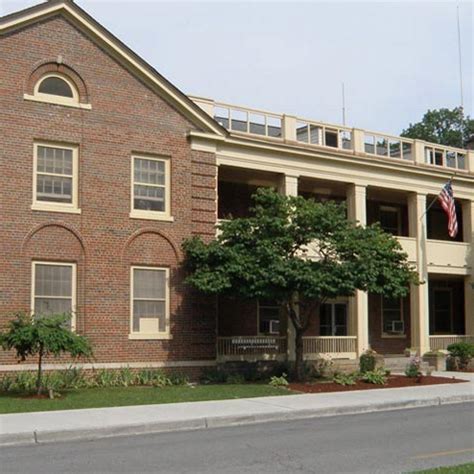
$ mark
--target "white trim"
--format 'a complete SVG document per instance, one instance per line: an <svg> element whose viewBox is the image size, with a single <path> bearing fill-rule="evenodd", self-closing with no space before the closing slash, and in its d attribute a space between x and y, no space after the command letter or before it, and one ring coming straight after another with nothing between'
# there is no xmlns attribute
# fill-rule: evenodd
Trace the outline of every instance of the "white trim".
<svg viewBox="0 0 474 474"><path fill-rule="evenodd" d="M36 97L43 98L44 100L48 100L52 98L59 100L63 103L70 103L79 104L79 96L76 85L72 82L69 78L62 74L53 72L44 74L36 83L34 87L33 95ZM63 81L70 87L73 97L68 97L55 94L51 94L39 92L39 88L43 81L49 78L55 78L59 79Z"/></svg>
<svg viewBox="0 0 474 474"><path fill-rule="evenodd" d="M128 337L129 340L172 340L173 336L171 334L161 333L130 333Z"/></svg>
<svg viewBox="0 0 474 474"><path fill-rule="evenodd" d="M132 154L131 159L131 190L130 194L131 198L131 205L130 218L145 219L173 222L174 218L171 214L171 159L167 156L152 156L144 154ZM159 211L136 209L134 207L134 199L135 201L134 188L135 184L140 185L154 187L164 187L165 189L164 197L165 201L165 211ZM157 185L145 183L135 183L134 172L134 167L135 159L155 161L164 163L165 185Z"/></svg>
<svg viewBox="0 0 474 474"><path fill-rule="evenodd" d="M31 313L34 314L35 302L35 285L36 265L63 266L67 266L71 267L72 271L71 284L72 285L71 292L71 330L74 331L76 330L76 319L77 297L77 267L76 263L67 262L34 260L32 261L31 274L31 290L30 295ZM60 299L66 299L65 297Z"/></svg>
<svg viewBox="0 0 474 474"><path fill-rule="evenodd" d="M172 339L172 335L170 333L170 283L169 285L170 269L167 267L143 266L132 265L130 268L130 328L129 339L143 340L150 339L150 340L157 339ZM134 305L134 270L145 270L165 272L165 323L166 329L162 332L144 333L146 332L134 332L133 327Z"/></svg>
<svg viewBox="0 0 474 474"><path fill-rule="evenodd" d="M257 335L260 336L280 336L280 330L276 333L265 333L260 331L260 312L261 308L274 309L278 309L278 321L280 325L282 317L281 312L281 306L275 303L270 305L265 304L261 304L260 299L258 299L257 302Z"/></svg>
<svg viewBox="0 0 474 474"><path fill-rule="evenodd" d="M79 147L76 145L67 144L55 142L41 141L34 141L33 146L33 197L31 209L37 211L63 212L80 214L81 212L78 206L79 196L78 186L79 184ZM37 200L37 178L38 174L53 174L51 173L38 173L37 169L38 163L38 147L40 146L59 149L67 149L72 151L72 176L63 175L72 179L72 203L60 203Z"/></svg>
<svg viewBox="0 0 474 474"><path fill-rule="evenodd" d="M92 108L91 104L69 102L61 100L60 96L49 95L43 94L34 95L24 94L23 96L24 100L32 101L36 102L53 104L58 105L80 109L91 110Z"/></svg>

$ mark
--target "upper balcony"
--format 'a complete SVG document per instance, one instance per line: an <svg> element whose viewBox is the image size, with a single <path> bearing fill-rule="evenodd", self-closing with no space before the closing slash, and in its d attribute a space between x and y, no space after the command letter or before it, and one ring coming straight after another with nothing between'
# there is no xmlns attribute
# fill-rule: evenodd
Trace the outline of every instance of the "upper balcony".
<svg viewBox="0 0 474 474"><path fill-rule="evenodd" d="M284 114L280 114L223 103L196 97L190 97L193 101L225 128L232 132L271 140L323 149L334 149L355 154L395 161L401 161L436 168L443 168L458 172L474 174L474 150L469 150L444 146L423 141L417 140L354 128L318 122Z"/></svg>

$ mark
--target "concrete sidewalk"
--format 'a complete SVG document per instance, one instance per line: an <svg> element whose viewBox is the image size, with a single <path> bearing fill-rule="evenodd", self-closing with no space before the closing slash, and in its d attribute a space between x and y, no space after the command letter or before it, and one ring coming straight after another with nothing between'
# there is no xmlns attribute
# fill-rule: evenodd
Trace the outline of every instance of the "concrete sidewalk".
<svg viewBox="0 0 474 474"><path fill-rule="evenodd" d="M305 394L289 396L168 404L73 410L11 414L0 415L0 445L6 445L77 440L88 440L112 436L152 433L168 431L197 429L263 422L274 421L399 409L474 401L474 374L464 374L445 372L432 375L453 376L469 380L469 383L449 384L402 388L329 393L325 394Z"/></svg>

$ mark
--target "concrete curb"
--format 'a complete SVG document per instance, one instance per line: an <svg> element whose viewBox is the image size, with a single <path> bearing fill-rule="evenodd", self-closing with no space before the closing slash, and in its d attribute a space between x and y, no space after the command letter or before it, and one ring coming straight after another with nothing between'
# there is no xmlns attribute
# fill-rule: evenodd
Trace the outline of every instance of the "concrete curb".
<svg viewBox="0 0 474 474"><path fill-rule="evenodd" d="M415 399L396 402L388 402L364 404L325 408L282 410L261 414L206 417L198 417L190 419L177 421L161 421L143 424L131 424L89 429L40 431L6 434L0 435L0 446L30 445L34 444L81 440L87 441L110 437L114 437L191 430L195 430L270 422L295 420L342 415L350 415L375 412L396 410L470 402L474 402L474 392L473 394Z"/></svg>

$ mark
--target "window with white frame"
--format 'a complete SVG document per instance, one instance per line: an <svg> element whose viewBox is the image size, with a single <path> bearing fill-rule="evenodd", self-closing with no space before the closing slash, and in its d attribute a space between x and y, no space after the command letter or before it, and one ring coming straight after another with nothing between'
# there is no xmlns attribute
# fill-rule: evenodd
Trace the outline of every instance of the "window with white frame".
<svg viewBox="0 0 474 474"><path fill-rule="evenodd" d="M24 99L27 100L83 109L91 109L91 104L81 102L79 91L73 79L67 75L56 72L44 74L37 82L34 87L32 95L28 94L24 94Z"/></svg>
<svg viewBox="0 0 474 474"><path fill-rule="evenodd" d="M169 313L169 269L165 268L143 267L132 267L131 272L131 289L132 293L131 302L131 335L154 336L165 335L169 333L168 315Z"/></svg>
<svg viewBox="0 0 474 474"><path fill-rule="evenodd" d="M259 334L280 335L280 316L281 308L275 301L269 300L258 300L258 328Z"/></svg>
<svg viewBox="0 0 474 474"><path fill-rule="evenodd" d="M132 217L136 217L165 218L170 216L170 186L169 159L165 158L161 158L137 156L132 156Z"/></svg>
<svg viewBox="0 0 474 474"><path fill-rule="evenodd" d="M320 336L347 336L347 303L326 303L321 305L320 312Z"/></svg>
<svg viewBox="0 0 474 474"><path fill-rule="evenodd" d="M391 298L382 296L382 335L387 336L405 336L404 318L403 303L403 298Z"/></svg>
<svg viewBox="0 0 474 474"><path fill-rule="evenodd" d="M70 328L75 329L76 286L76 265L72 263L33 262L32 273L32 310L34 315L40 317L62 314L69 315L71 319Z"/></svg>
<svg viewBox="0 0 474 474"><path fill-rule="evenodd" d="M73 212L78 210L78 147L62 145L55 145L47 143L35 143L34 148L34 175L33 208L48 210L69 211Z"/></svg>

